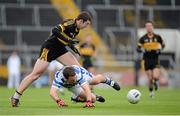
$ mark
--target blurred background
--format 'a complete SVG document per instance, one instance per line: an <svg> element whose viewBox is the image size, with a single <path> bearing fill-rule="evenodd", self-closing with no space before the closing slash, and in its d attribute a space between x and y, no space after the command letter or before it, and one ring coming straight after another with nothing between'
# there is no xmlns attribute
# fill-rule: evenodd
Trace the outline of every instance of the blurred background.
<svg viewBox="0 0 180 116"><path fill-rule="evenodd" d="M147 86L147 79L143 69L139 67L141 64L139 60L140 56L136 51L137 40L145 33L144 24L148 19L154 22L155 32L161 35L165 42L166 47L160 57L161 66L161 72L160 85L172 88L180 87L180 13L180 0L0 0L0 86L7 86L8 78L8 70L7 61L13 51L16 51L21 61L20 79L22 79L25 75L31 71L34 64L39 55L41 45L48 37L51 31L52 27L60 23L65 19L70 18L75 18L80 11L87 10L93 15L93 23L91 27L80 32L80 34L77 38L83 41L87 34L90 34L97 49L97 53L96 60L94 60L95 67L97 72L100 73L111 75L113 79L119 82L123 86L131 86L136 85L143 86ZM37 87L48 85L49 76L47 71L34 85Z"/></svg>

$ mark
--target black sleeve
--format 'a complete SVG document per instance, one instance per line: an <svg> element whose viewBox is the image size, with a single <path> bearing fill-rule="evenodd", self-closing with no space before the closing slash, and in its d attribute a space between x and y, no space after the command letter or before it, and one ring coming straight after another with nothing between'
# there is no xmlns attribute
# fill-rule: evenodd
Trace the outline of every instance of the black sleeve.
<svg viewBox="0 0 180 116"><path fill-rule="evenodd" d="M163 40L161 36L159 36L160 40L161 41L159 41L162 47L163 50L165 47L164 41Z"/></svg>
<svg viewBox="0 0 180 116"><path fill-rule="evenodd" d="M66 42L69 42L68 38L65 37L61 34L63 30L62 27L60 27L59 25L55 27L52 29L52 34Z"/></svg>
<svg viewBox="0 0 180 116"><path fill-rule="evenodd" d="M143 37L141 37L138 42L137 47L137 52L142 52L143 39Z"/></svg>

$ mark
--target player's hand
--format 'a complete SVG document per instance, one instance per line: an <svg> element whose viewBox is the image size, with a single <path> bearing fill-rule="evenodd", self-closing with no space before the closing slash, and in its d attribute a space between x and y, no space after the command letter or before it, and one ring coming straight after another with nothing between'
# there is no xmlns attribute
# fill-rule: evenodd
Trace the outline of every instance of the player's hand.
<svg viewBox="0 0 180 116"><path fill-rule="evenodd" d="M79 43L79 40L75 39L71 39L73 40L69 40L69 44L75 45Z"/></svg>
<svg viewBox="0 0 180 116"><path fill-rule="evenodd" d="M57 100L56 101L57 105L60 107L67 107L68 106L63 100L59 99Z"/></svg>
<svg viewBox="0 0 180 116"><path fill-rule="evenodd" d="M84 107L82 108L91 108L95 107L91 101L89 99L87 102L86 100Z"/></svg>
<svg viewBox="0 0 180 116"><path fill-rule="evenodd" d="M74 52L80 56L81 56L80 53L77 48L73 45L72 44L68 44L68 45Z"/></svg>

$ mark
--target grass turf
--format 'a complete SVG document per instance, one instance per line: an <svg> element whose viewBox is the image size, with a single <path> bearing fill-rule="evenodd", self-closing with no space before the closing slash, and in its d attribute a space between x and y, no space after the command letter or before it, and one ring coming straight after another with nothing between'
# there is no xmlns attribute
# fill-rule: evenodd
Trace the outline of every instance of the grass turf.
<svg viewBox="0 0 180 116"><path fill-rule="evenodd" d="M55 102L50 98L49 93L49 88L43 88L39 89L35 88L29 88L24 94L21 99L21 103L20 107L16 108L13 108L10 106L9 99L14 92L16 90L12 89L8 89L3 87L0 87L0 115L180 115L180 89L174 89L160 88L160 90L159 91L155 93L155 98L153 99L149 97L149 93L147 88L137 88L141 91L142 95L141 101L137 104L131 104L127 102L126 95L128 91L132 88L122 88L122 90L117 92L110 88L108 89L96 89L95 92L105 97L106 101L105 103L95 103L96 108L82 108L83 104L81 103L72 103L70 100L70 96L71 94L67 91L65 91L65 96L61 96L66 102L69 106L65 108L59 108L57 107Z"/></svg>

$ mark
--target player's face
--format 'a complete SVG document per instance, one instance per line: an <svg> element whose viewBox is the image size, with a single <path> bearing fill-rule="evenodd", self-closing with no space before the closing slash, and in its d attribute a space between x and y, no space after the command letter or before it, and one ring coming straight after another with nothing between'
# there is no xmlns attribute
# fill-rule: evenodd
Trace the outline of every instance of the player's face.
<svg viewBox="0 0 180 116"><path fill-rule="evenodd" d="M70 76L67 81L68 81L68 83L73 85L74 83L75 85L77 76L76 75L74 76Z"/></svg>
<svg viewBox="0 0 180 116"><path fill-rule="evenodd" d="M152 33L153 32L153 28L154 28L152 23L146 23L145 26L147 33Z"/></svg>
<svg viewBox="0 0 180 116"><path fill-rule="evenodd" d="M79 24L78 22L77 26L79 29L83 29L90 25L92 23L88 20L86 21L80 20L79 19Z"/></svg>

